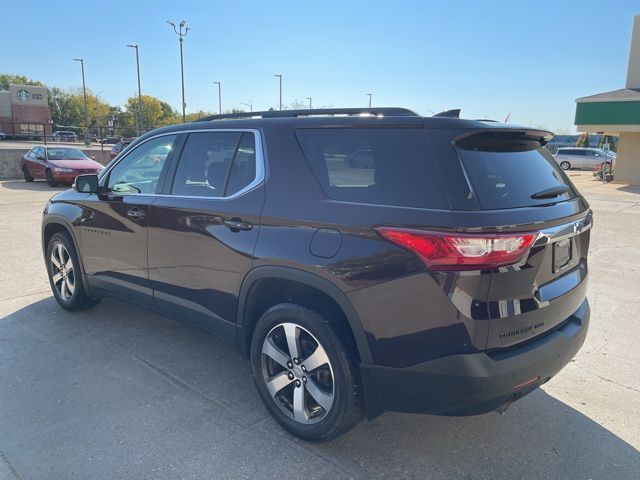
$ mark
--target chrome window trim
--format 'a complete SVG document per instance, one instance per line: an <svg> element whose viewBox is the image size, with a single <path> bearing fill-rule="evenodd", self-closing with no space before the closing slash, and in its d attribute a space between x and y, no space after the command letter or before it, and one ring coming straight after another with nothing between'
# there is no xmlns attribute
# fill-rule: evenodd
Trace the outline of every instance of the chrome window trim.
<svg viewBox="0 0 640 480"><path fill-rule="evenodd" d="M252 190L264 181L266 170L265 163L264 148L262 139L262 135L259 129L243 128L203 128L201 129L190 129L175 131L161 133L150 137L124 152L125 154L105 170L100 179L107 178L111 170L139 147L147 142L164 136L194 133L223 132L248 132L253 133L255 137L256 159L256 175L253 181L242 189L230 196L222 197L198 196L149 193L141 194L130 194L154 197L192 199L221 200L230 200L238 197Z"/></svg>

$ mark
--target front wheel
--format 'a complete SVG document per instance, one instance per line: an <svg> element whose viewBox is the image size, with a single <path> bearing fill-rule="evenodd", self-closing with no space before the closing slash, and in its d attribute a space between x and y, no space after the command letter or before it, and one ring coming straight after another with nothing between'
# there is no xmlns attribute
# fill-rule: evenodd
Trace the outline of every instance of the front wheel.
<svg viewBox="0 0 640 480"><path fill-rule="evenodd" d="M46 180L49 186L52 187L56 187L57 185L57 184L53 177L51 170L47 170L46 173Z"/></svg>
<svg viewBox="0 0 640 480"><path fill-rule="evenodd" d="M565 161L564 161L560 163L560 167L564 170L570 170L571 166L569 162Z"/></svg>
<svg viewBox="0 0 640 480"><path fill-rule="evenodd" d="M32 182L34 181L34 177L30 175L26 166L23 166L23 176L25 181L28 182Z"/></svg>
<svg viewBox="0 0 640 480"><path fill-rule="evenodd" d="M343 341L344 335L339 335L322 315L303 306L289 303L276 305L263 314L256 325L251 346L251 359L254 380L261 398L270 413L281 426L294 435L308 441L327 441L340 435L356 425L363 415L361 387L354 349Z"/></svg>
<svg viewBox="0 0 640 480"><path fill-rule="evenodd" d="M96 304L98 300L88 297L82 281L79 261L73 244L67 235L63 233L57 233L52 236L48 244L46 256L46 262L49 279L52 291L56 300L60 306L68 310L73 311L90 307Z"/></svg>

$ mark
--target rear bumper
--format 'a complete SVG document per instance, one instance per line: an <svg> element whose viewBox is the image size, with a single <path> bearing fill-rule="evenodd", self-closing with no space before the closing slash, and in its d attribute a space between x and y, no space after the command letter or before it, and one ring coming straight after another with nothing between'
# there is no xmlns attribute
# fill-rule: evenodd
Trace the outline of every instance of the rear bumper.
<svg viewBox="0 0 640 480"><path fill-rule="evenodd" d="M367 409L370 417L381 410L442 415L474 415L488 412L525 395L547 381L557 373L573 358L584 342L587 333L590 316L589 302L585 299L577 311L567 318L562 327L540 338L524 345L495 353L481 353L452 355L405 368L396 368L371 365L361 365L363 377L368 382L367 395L375 395L375 399L367 399ZM527 386L514 388L523 384Z"/></svg>

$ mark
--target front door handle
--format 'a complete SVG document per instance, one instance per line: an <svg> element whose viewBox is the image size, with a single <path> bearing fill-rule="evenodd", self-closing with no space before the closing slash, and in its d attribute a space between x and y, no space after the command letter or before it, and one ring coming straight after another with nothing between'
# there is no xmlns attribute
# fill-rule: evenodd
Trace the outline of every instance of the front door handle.
<svg viewBox="0 0 640 480"><path fill-rule="evenodd" d="M146 215L144 211L144 210L143 210L136 207L132 208L126 212L129 217L136 218L141 218L145 216Z"/></svg>
<svg viewBox="0 0 640 480"><path fill-rule="evenodd" d="M223 221L224 225L232 231L237 232L243 230L247 231L252 229L253 225L249 222L245 222L238 218L234 218Z"/></svg>

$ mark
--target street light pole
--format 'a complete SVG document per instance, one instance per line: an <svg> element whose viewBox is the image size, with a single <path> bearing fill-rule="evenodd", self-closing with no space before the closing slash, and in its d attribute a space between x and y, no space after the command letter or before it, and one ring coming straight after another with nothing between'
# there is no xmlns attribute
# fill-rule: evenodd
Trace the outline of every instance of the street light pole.
<svg viewBox="0 0 640 480"><path fill-rule="evenodd" d="M218 90L219 108L219 114L222 114L221 99L221 82L219 81L212 82L218 85Z"/></svg>
<svg viewBox="0 0 640 480"><path fill-rule="evenodd" d="M73 60L81 63L82 80L83 86L84 108L85 112L84 113L85 120L84 131L84 141L85 145L89 145L90 143L88 135L88 109L87 100L85 79L84 68L84 62L82 58L74 58Z"/></svg>
<svg viewBox="0 0 640 480"><path fill-rule="evenodd" d="M179 37L180 51L181 82L182 102L182 113L183 123L187 122L186 121L186 107L184 89L184 79L183 56L183 40L186 35L190 29L189 27L186 27L186 21L182 20L177 29L175 24L169 21L166 22L173 27L174 31Z"/></svg>
<svg viewBox="0 0 640 480"><path fill-rule="evenodd" d="M139 63L139 52L138 45L136 44L134 45L127 45L127 47L135 48L136 56L137 75L138 89L138 113L137 117L138 123L138 136L142 135L143 125L143 114L141 92L140 70Z"/></svg>
<svg viewBox="0 0 640 480"><path fill-rule="evenodd" d="M253 104L252 100L249 100L248 103L242 103L242 105L249 106L250 108L250 112L253 112Z"/></svg>
<svg viewBox="0 0 640 480"><path fill-rule="evenodd" d="M307 98L309 101L309 109L312 109L312 97L307 97Z"/></svg>
<svg viewBox="0 0 640 480"><path fill-rule="evenodd" d="M275 74L274 76L279 78L279 110L282 110L283 105L282 102L282 74Z"/></svg>
<svg viewBox="0 0 640 480"><path fill-rule="evenodd" d="M371 108L372 104L372 93L368 93L366 94L369 98L369 108Z"/></svg>

